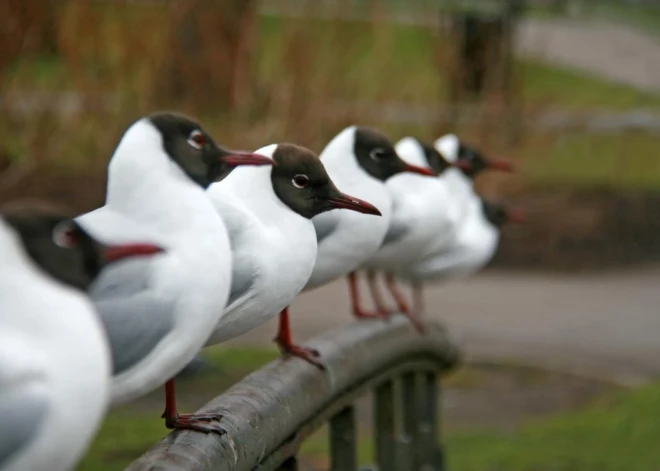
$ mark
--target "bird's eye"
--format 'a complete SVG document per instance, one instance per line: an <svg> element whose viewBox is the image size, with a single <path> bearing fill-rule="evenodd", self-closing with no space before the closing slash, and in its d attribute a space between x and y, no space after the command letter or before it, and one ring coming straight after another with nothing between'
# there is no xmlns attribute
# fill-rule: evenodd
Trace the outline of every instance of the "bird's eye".
<svg viewBox="0 0 660 471"><path fill-rule="evenodd" d="M79 239L79 234L75 225L68 221L59 223L53 230L52 235L53 242L58 246L64 248L72 248L78 245Z"/></svg>
<svg viewBox="0 0 660 471"><path fill-rule="evenodd" d="M376 161L377 161L381 160L387 156L387 152L385 149L381 148L375 148L371 150L369 154L372 159Z"/></svg>
<svg viewBox="0 0 660 471"><path fill-rule="evenodd" d="M204 134L199 130L195 130L190 133L187 141L189 145L198 150L201 150L206 143L206 138Z"/></svg>
<svg viewBox="0 0 660 471"><path fill-rule="evenodd" d="M294 176L292 180L292 184L297 188L301 189L307 187L309 183L309 179L307 175L301 174L299 174Z"/></svg>

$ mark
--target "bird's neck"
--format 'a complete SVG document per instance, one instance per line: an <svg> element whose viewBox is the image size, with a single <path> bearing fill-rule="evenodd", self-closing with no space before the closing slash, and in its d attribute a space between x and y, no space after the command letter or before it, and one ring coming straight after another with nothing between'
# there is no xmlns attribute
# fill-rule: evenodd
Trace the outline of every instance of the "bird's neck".
<svg viewBox="0 0 660 471"><path fill-rule="evenodd" d="M381 187L384 183L377 180L364 170L357 160L351 148L343 149L337 148L328 153L324 152L321 156L322 162L328 174L337 187L342 191L350 193L351 191L355 192L360 186L370 184L367 182L377 182Z"/></svg>
<svg viewBox="0 0 660 471"><path fill-rule="evenodd" d="M120 165L110 166L106 204L120 212L159 230L172 234L200 233L200 231L210 231L221 230L221 222L201 186L189 179L175 163L169 160L164 160L169 167L143 169L134 165L127 167Z"/></svg>
<svg viewBox="0 0 660 471"><path fill-rule="evenodd" d="M221 181L212 185L209 190L218 198L222 199L224 196L227 200L235 201L254 215L263 223L272 222L279 225L283 218L290 216L294 218L301 218L295 212L279 199L272 187L271 172L271 166L246 166L234 169L231 174Z"/></svg>

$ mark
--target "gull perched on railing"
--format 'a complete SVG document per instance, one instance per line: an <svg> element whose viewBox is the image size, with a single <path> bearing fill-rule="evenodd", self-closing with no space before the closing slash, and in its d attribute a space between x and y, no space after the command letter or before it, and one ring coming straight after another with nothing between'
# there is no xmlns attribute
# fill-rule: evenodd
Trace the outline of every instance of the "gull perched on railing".
<svg viewBox="0 0 660 471"><path fill-rule="evenodd" d="M391 217L391 200L384 183L392 177L405 172L433 176L431 169L411 165L400 158L390 140L380 132L366 127L350 126L335 136L322 152L320 157L330 176L339 187L358 197L368 201L378 208L382 214L382 218L375 218L352 212L330 212L313 217L318 243L317 261L305 291L311 290L342 276L348 276L353 313L357 317L370 317L374 315L363 308L360 298L355 271L374 255L384 240Z"/></svg>
<svg viewBox="0 0 660 471"><path fill-rule="evenodd" d="M158 113L139 120L126 131L110 161L106 205L77 219L82 226L101 240L116 241L146 234L167 247L167 253L149 260L139 260L104 271L92 288L90 294L105 325L111 345L113 364L112 401L118 403L135 399L166 383L166 404L163 416L169 428L188 428L205 432L223 432L214 421L217 417L178 414L173 377L190 362L204 345L223 312L231 285L231 253L228 235L224 224L204 190L212 183L224 177L237 165L271 165L272 160L259 155L229 151L219 147L197 122L177 114Z"/></svg>
<svg viewBox="0 0 660 471"><path fill-rule="evenodd" d="M365 266L384 271L388 290L397 303L398 310L411 318L421 330L422 290L423 281L462 272L473 273L485 265L492 257L497 247L500 225L509 218L500 216L503 209L484 201L474 190L473 179L488 168L511 172L514 168L508 161L486 157L480 150L462 143L456 135L449 134L436 140L432 148L413 138L403 138L397 145L397 151L409 163L433 169L438 176L435 181L414 183L411 176L399 176L390 180L386 185L392 197L394 212L387 236L380 250ZM373 270L367 273L372 295L380 315L385 316L390 312L382 299ZM412 308L398 288L395 279L396 274L412 279L414 304ZM522 215L513 211L510 220L522 220Z"/></svg>
<svg viewBox="0 0 660 471"><path fill-rule="evenodd" d="M392 200L392 216L385 238L379 249L363 266L367 271L367 277L378 313L383 317L387 317L390 313L383 300L376 285L376 273L381 272L385 274L386 283L397 304L398 310L409 317L419 330L423 330L422 324L397 288L394 279L394 273L406 266L414 264L423 259L432 247L445 244L452 238L454 229L457 223L454 198L443 176L446 172L457 171L437 150L412 137L406 137L396 143L396 151L402 159L412 165L432 168L435 174L442 178L430 178L406 173L397 175L389 179L385 185Z"/></svg>
<svg viewBox="0 0 660 471"><path fill-rule="evenodd" d="M284 310L280 318L280 328L275 340L283 353L301 357L319 366L323 365L316 360L318 352L292 344L286 309L306 284L315 265L317 253L317 240L312 218L317 215L335 209L343 209L380 216L378 209L366 202L342 193L331 180L319 158L310 150L291 144L273 144L257 150L258 154L271 157L274 162L273 168L245 168L237 169L220 182L211 185L207 192L225 223L229 232L233 256L232 286L225 313L217 324L207 345L226 341L258 326Z"/></svg>

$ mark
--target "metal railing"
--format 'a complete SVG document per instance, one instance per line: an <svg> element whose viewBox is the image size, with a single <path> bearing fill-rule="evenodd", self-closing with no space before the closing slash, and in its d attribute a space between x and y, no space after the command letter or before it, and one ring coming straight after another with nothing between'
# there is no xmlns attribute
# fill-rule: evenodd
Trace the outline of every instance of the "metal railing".
<svg viewBox="0 0 660 471"><path fill-rule="evenodd" d="M387 322L361 322L340 328L306 343L321 352L327 371L323 372L298 359L276 360L250 375L201 408L199 412L223 415L222 424L227 433L221 436L176 430L130 465L127 471L187 471L298 470L296 454L303 441L328 421L331 471L357 470L357 436L354 404L355 400L373 390L374 425L373 432L375 459L379 471L443 470L444 466L438 431L438 375L456 365L459 355L443 327L431 323L423 336L417 333L404 318L395 318Z"/></svg>

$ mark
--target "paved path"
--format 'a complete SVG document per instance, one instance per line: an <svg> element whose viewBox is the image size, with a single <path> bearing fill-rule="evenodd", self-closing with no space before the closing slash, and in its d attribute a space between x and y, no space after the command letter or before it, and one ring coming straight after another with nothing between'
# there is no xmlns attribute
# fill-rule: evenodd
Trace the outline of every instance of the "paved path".
<svg viewBox="0 0 660 471"><path fill-rule="evenodd" d="M463 346L468 360L504 360L572 371L631 385L641 384L660 374L660 270L630 274L562 276L489 273L465 281L427 289L428 317L444 320ZM293 304L292 314L294 335L301 340L351 320L349 315L347 295L344 282L338 282L313 292L304 294ZM267 343L274 335L276 326L274 321L232 342L241 343Z"/></svg>
<svg viewBox="0 0 660 471"><path fill-rule="evenodd" d="M604 21L585 21L565 19L524 20L521 24L517 45L519 52L525 55L581 70L648 91L660 91L660 39L627 26Z"/></svg>

